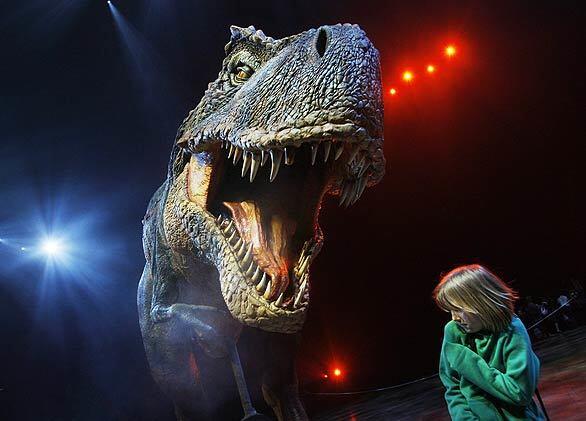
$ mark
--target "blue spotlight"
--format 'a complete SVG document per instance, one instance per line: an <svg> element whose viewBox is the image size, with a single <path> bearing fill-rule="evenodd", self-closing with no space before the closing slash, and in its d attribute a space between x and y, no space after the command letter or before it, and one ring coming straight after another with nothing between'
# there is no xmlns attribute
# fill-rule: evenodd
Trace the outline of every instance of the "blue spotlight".
<svg viewBox="0 0 586 421"><path fill-rule="evenodd" d="M109 3L109 9L112 15L114 26L119 36L124 52L124 56L131 74L132 78L140 92L141 99L147 106L146 110L154 112L158 119L172 108L161 102L161 98L174 99L177 90L171 83L170 76L165 72L161 57L144 36L117 8L113 3Z"/></svg>
<svg viewBox="0 0 586 421"><path fill-rule="evenodd" d="M144 37L123 15L112 2L108 2L109 8L112 14L115 26L126 51L130 67L144 83L148 83L158 77L156 69L155 58L156 54Z"/></svg>
<svg viewBox="0 0 586 421"><path fill-rule="evenodd" d="M54 258L58 259L64 256L64 254L67 250L67 249L64 243L61 239L48 237L43 240L40 245L40 250L49 258Z"/></svg>

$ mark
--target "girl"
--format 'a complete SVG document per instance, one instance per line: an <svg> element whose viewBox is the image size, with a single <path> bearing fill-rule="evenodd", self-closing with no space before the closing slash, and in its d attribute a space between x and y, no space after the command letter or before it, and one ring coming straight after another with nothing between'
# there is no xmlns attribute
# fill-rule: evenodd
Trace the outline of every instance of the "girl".
<svg viewBox="0 0 586 421"><path fill-rule="evenodd" d="M494 274L481 265L469 265L456 268L443 277L433 292L433 296L438 306L452 315L452 319L445 327L440 359L439 376L446 389L445 397L452 420L544 420L543 416L532 398L538 381L540 362L534 353L525 327L513 311L516 293Z"/></svg>

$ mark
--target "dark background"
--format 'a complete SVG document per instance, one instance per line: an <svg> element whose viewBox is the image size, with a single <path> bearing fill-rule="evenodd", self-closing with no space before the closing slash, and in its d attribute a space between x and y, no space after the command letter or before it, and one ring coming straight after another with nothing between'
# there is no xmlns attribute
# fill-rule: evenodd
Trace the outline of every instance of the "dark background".
<svg viewBox="0 0 586 421"><path fill-rule="evenodd" d="M304 390L350 390L389 385L435 373L445 314L436 309L429 295L441 273L463 263L478 262L488 265L526 296L555 296L574 279L585 280L584 117L584 15L576 2L467 2L283 1L279 2L119 1L114 3L127 22L119 32L105 1L40 0L0 2L0 237L5 240L0 246L0 417L7 419L153 420L172 419L170 404L150 378L138 328L135 294L143 263L140 222L150 196L163 180L176 128L218 73L230 25L254 25L276 39L324 24L359 23L380 51L385 92L394 85L400 92L395 98L385 93L385 154L388 162L386 178L350 209L340 209L334 199L325 202L320 220L327 240L313 270L312 304L303 335L299 370ZM33 251L38 238L47 232L66 237L70 245L69 261L50 263ZM322 372L339 364L346 374L338 384L320 382ZM400 82L400 73L407 65L419 73L410 87ZM458 55L449 63L441 54L447 41L458 45ZM432 60L439 68L431 79L419 70Z"/></svg>

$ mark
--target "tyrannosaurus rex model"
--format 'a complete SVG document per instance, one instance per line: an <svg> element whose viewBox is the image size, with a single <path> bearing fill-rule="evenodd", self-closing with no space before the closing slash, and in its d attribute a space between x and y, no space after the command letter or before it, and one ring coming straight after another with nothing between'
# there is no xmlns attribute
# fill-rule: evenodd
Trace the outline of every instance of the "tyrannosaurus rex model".
<svg viewBox="0 0 586 421"><path fill-rule="evenodd" d="M217 79L210 84L201 101L182 123L172 151L167 180L152 197L145 217L143 243L147 262L138 289L139 318L147 357L155 380L173 400L178 420L221 419L227 389L236 394L235 377L245 411L249 411L237 349L238 339L249 331L257 358L254 369L260 373L263 396L280 421L308 419L299 398L294 360L297 338L308 309L310 288L309 269L324 241L317 219L324 194L339 195L340 204L347 206L357 201L367 186L377 183L384 174L382 105L379 54L358 25L341 24L322 27L276 40L253 28L232 27L225 58Z"/></svg>

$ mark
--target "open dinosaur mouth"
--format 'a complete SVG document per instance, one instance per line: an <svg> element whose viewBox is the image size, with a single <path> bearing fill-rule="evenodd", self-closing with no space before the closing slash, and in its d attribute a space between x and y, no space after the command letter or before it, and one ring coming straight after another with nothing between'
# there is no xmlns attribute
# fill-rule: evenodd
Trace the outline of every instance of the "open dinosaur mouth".
<svg viewBox="0 0 586 421"><path fill-rule="evenodd" d="M218 230L226 241L237 263L240 274L247 284L248 295L255 294L253 300L257 306L263 305L275 311L299 311L307 306L309 294L308 270L311 263L321 248L322 238L318 223L318 215L322 197L334 180L339 179L349 163L363 166L362 171L356 171L364 177L357 179L344 198L348 203L356 201L366 186L366 172L369 162L357 153L361 146L350 139L315 139L293 146L263 150L244 150L228 142L218 143L205 159L196 154L192 155L188 168L187 181L187 192L190 199L215 217Z"/></svg>

